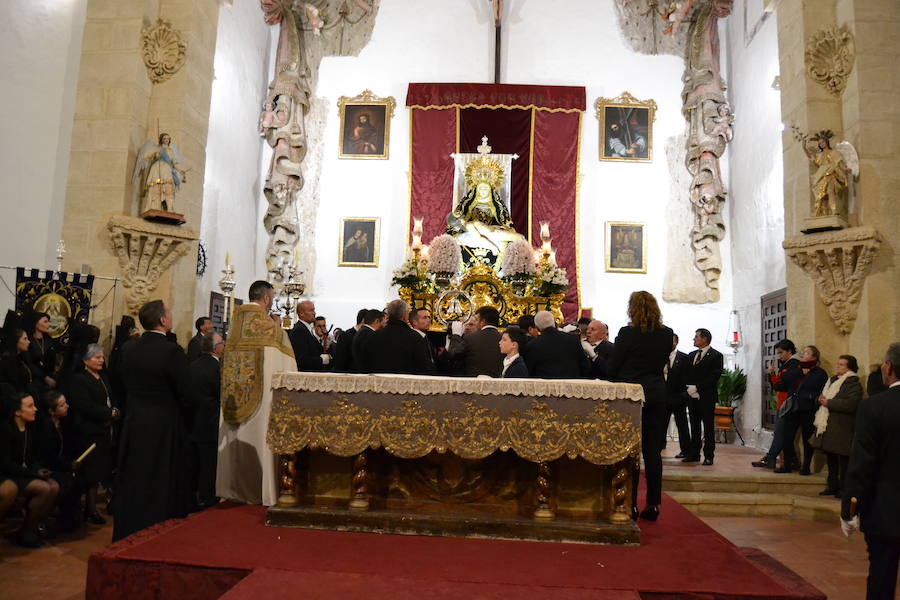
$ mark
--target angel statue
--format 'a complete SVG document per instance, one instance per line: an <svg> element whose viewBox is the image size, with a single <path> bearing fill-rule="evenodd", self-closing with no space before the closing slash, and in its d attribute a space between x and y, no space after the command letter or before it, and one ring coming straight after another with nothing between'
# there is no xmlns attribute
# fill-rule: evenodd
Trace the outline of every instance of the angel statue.
<svg viewBox="0 0 900 600"><path fill-rule="evenodd" d="M448 233L456 236L460 244L467 246L485 248L499 255L509 242L524 238L513 227L509 212L500 197L499 190L504 180L504 170L500 163L484 154L468 163L465 172L465 180L467 191L451 213L447 215Z"/></svg>
<svg viewBox="0 0 900 600"><path fill-rule="evenodd" d="M171 136L166 133L160 133L157 144L150 141L144 144L137 154L132 181L135 186L140 185L141 214L154 210L175 213L175 198L181 184L186 182L186 170L180 168L182 161L180 153L176 146L171 144Z"/></svg>
<svg viewBox="0 0 900 600"><path fill-rule="evenodd" d="M806 155L816 169L811 178L813 198L812 215L816 217L829 216L844 216L847 209L848 191L853 177L858 176L858 158L855 150L849 142L844 141L838 144L836 149L831 147L831 138L835 136L832 130L824 130L807 137L794 128L796 137L801 143Z"/></svg>

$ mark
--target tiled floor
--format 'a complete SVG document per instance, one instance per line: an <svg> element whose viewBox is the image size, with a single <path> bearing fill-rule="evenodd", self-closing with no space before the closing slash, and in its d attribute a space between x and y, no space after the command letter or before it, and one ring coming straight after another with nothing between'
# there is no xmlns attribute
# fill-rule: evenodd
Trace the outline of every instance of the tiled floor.
<svg viewBox="0 0 900 600"><path fill-rule="evenodd" d="M838 525L798 520L724 517L706 517L702 519L735 544L760 548L795 571L821 590L832 600L856 600L864 597L867 562L864 542L859 534L847 540L841 533ZM39 598L43 600L71 600L84 597L84 584L88 558L91 553L104 547L111 539L111 524L101 527L90 526L86 534L59 539L47 547L37 551L19 549L4 539L0 539L0 600ZM742 473L759 471L748 464L761 453L746 448L724 445L719 448L714 466L704 468L695 463L685 465L670 458L665 461L665 469L698 469ZM671 457L678 451L670 449L664 454Z"/></svg>

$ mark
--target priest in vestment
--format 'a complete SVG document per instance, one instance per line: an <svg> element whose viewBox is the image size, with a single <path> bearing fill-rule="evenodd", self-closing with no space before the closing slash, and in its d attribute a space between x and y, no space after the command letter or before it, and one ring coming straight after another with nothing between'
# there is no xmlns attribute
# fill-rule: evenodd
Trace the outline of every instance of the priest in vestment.
<svg viewBox="0 0 900 600"><path fill-rule="evenodd" d="M235 308L229 332L228 341L222 361L222 414L219 432L216 495L222 498L249 504L275 505L277 498L277 467L276 458L267 447L266 436L272 400L271 379L274 372L296 370L296 363L287 333L280 327L280 322L268 314L274 300L275 289L267 281L257 281L250 286L249 303Z"/></svg>

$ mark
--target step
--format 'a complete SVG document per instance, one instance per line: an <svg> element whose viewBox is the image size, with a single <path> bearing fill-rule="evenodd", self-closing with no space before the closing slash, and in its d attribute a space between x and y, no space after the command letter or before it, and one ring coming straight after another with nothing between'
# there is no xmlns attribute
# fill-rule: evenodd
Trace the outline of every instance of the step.
<svg viewBox="0 0 900 600"><path fill-rule="evenodd" d="M743 473L699 472L695 469L676 469L664 469L663 478L663 490L667 492L715 492L741 494L784 494L800 496L817 496L825 487L825 478L821 473L808 476L801 476L797 474L776 474L770 471L762 471L758 473Z"/></svg>
<svg viewBox="0 0 900 600"><path fill-rule="evenodd" d="M740 493L718 492L670 491L667 495L698 516L784 517L837 523L840 517L840 503L837 499L825 497L812 497L801 495L773 493Z"/></svg>

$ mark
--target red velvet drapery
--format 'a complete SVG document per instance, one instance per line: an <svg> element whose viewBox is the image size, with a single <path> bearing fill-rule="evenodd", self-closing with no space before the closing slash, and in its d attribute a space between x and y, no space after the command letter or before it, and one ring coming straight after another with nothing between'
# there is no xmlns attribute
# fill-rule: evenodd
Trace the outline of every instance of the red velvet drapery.
<svg viewBox="0 0 900 600"><path fill-rule="evenodd" d="M527 236L530 222L532 240L539 239L539 221L548 220L558 264L567 270L570 284L563 307L565 319L576 320L579 309L577 238L577 179L581 115L585 107L585 89L579 87L473 84L410 84L406 103L411 109L411 133L410 232L414 215L425 217L423 239L427 242L444 231L446 214L452 210L454 164L449 155L454 152L473 152L486 134L494 152L520 154L512 167L511 216L517 230Z"/></svg>

